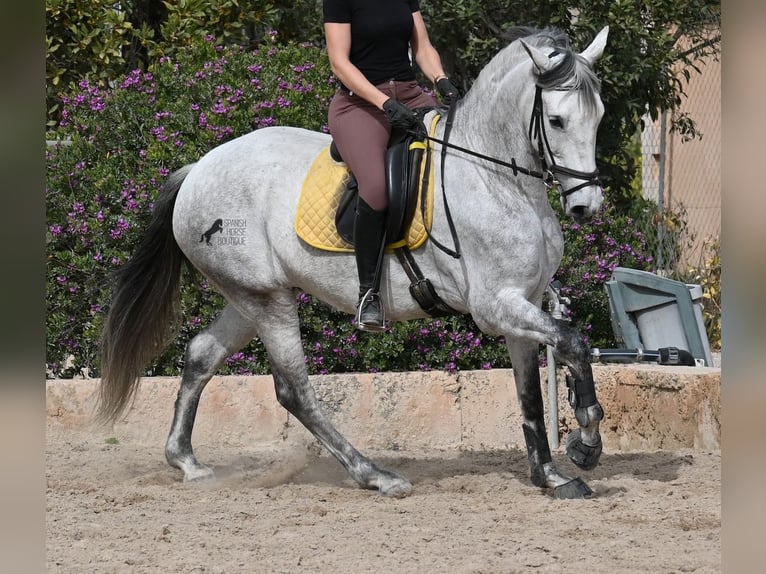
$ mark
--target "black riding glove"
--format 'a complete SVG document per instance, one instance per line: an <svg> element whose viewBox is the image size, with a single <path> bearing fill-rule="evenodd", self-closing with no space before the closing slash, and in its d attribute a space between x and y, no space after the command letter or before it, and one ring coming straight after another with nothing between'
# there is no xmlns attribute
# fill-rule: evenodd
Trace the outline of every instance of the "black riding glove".
<svg viewBox="0 0 766 574"><path fill-rule="evenodd" d="M407 130L416 129L417 125L421 123L416 113L401 102L392 98L390 98L383 103L383 110L393 128L399 128Z"/></svg>
<svg viewBox="0 0 766 574"><path fill-rule="evenodd" d="M438 91L445 103L450 104L454 101L457 101L460 97L460 93L457 87L453 84L449 78L443 77L435 84Z"/></svg>

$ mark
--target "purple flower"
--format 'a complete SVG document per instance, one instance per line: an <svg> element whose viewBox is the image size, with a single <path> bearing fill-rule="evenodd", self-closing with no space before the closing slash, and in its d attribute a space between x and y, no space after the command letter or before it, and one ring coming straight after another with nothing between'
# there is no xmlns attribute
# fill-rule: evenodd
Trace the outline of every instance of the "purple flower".
<svg viewBox="0 0 766 574"><path fill-rule="evenodd" d="M117 221L115 228L110 231L110 237L113 239L118 239L123 236L130 226L129 222L120 216Z"/></svg>
<svg viewBox="0 0 766 574"><path fill-rule="evenodd" d="M106 106L102 98L98 97L94 97L91 101L90 105L90 109L95 112L102 111Z"/></svg>
<svg viewBox="0 0 766 574"><path fill-rule="evenodd" d="M292 68L295 72L300 73L315 68L315 64L313 63L304 63L306 64L293 66Z"/></svg>
<svg viewBox="0 0 766 574"><path fill-rule="evenodd" d="M159 126L150 130L150 134L153 135L158 142L162 142L167 140L169 138L165 132L165 126Z"/></svg>
<svg viewBox="0 0 766 574"><path fill-rule="evenodd" d="M125 78L120 86L123 90L140 84L141 80L141 71L137 69L130 72L126 78Z"/></svg>
<svg viewBox="0 0 766 574"><path fill-rule="evenodd" d="M221 101L217 101L213 106L211 111L215 114L220 115L225 115L229 111L227 107Z"/></svg>

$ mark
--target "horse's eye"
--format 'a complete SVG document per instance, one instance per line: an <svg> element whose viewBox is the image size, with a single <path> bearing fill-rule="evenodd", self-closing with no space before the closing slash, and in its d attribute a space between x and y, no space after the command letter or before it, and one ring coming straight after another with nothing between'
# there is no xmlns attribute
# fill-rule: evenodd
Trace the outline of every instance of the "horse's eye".
<svg viewBox="0 0 766 574"><path fill-rule="evenodd" d="M561 117L557 116L550 116L549 119L550 125L555 128L559 129L563 129L564 125L562 120Z"/></svg>

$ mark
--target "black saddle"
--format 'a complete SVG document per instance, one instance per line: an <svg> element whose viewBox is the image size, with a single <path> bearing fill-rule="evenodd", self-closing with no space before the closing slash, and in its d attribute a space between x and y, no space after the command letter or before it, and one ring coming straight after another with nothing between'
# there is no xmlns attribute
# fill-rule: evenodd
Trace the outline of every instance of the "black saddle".
<svg viewBox="0 0 766 574"><path fill-rule="evenodd" d="M405 239L417 206L418 178L424 149L425 132L421 138L394 128L391 134L385 160L388 201L386 220L386 244L396 243ZM338 233L344 240L353 245L353 226L358 194L358 185L355 176L351 173L336 213L335 223ZM333 140L330 147L331 158L339 162L344 161ZM422 121L426 114L435 108L429 107L422 107L414 110Z"/></svg>
<svg viewBox="0 0 766 574"><path fill-rule="evenodd" d="M423 142L412 135L399 142L391 145L386 150L386 179L388 198L388 205L386 217L386 233L387 243L395 243L405 238L417 207L418 179L424 148ZM336 211L335 224L339 235L348 243L353 244L353 230L358 194L358 185L355 177L351 173ZM329 152L335 161L342 161L333 141Z"/></svg>

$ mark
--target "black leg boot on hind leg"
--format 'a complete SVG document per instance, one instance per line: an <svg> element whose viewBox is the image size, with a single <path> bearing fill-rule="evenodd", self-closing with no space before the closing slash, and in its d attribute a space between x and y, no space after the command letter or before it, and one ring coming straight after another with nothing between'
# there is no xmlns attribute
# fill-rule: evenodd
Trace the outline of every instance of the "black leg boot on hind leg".
<svg viewBox="0 0 766 574"><path fill-rule="evenodd" d="M377 332L385 330L385 313L379 292L380 279L385 239L385 232L386 212L373 209L359 196L354 225L354 244L359 280L359 302L356 317L357 326L360 330Z"/></svg>

